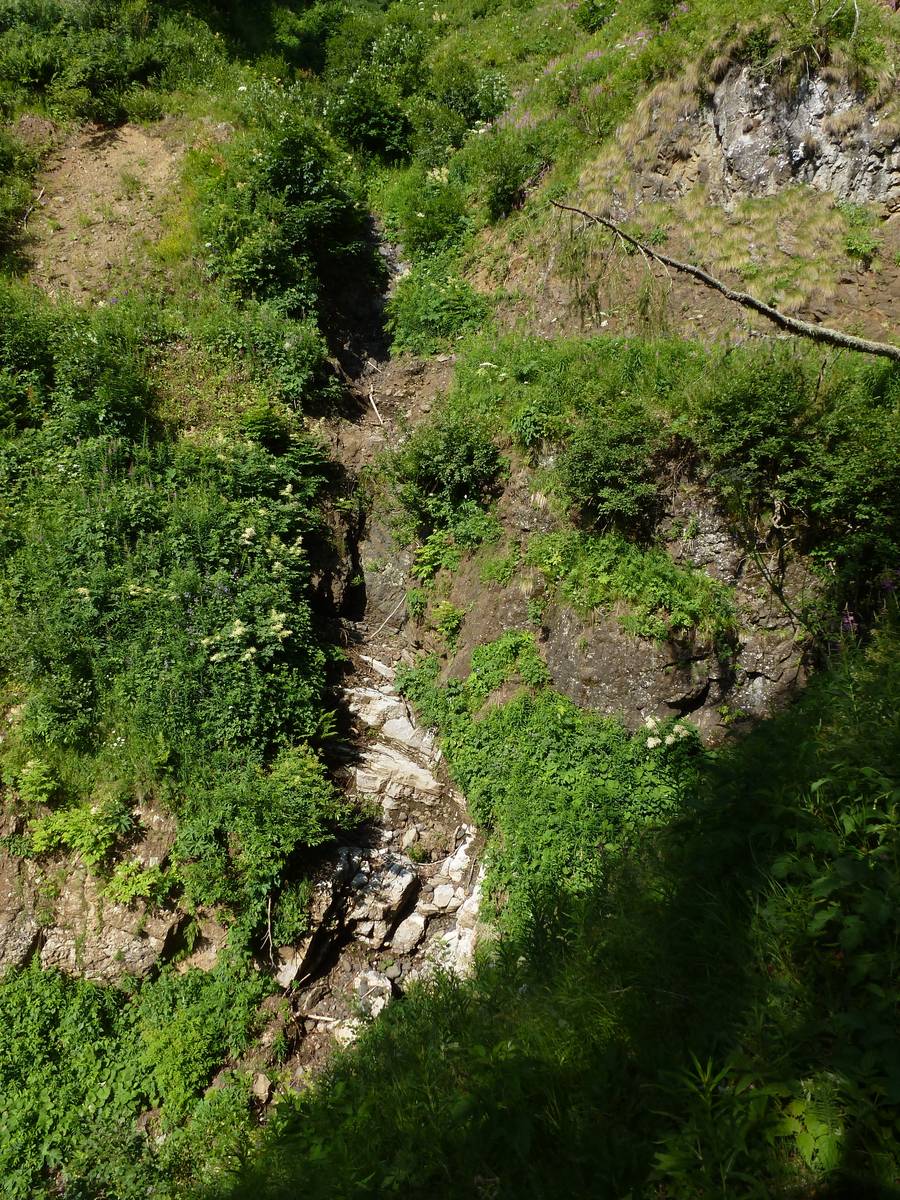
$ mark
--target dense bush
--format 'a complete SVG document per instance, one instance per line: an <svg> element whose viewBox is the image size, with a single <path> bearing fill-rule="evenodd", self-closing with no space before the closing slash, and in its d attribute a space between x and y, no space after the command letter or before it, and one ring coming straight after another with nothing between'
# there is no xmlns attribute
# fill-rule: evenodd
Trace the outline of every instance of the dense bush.
<svg viewBox="0 0 900 1200"><path fill-rule="evenodd" d="M392 348L398 352L407 351L423 355L436 353L481 326L489 312L489 301L458 274L452 256L441 254L415 265L397 284L387 304L387 326L392 338Z"/></svg>
<svg viewBox="0 0 900 1200"><path fill-rule="evenodd" d="M243 967L221 966L211 973L167 971L155 981L138 986L133 995L41 969L36 962L31 968L5 974L0 985L0 1110L3 1120L0 1153L5 1195L18 1200L65 1191L73 1195L109 1195L121 1200L136 1200L151 1188L169 1196L170 1167L177 1175L182 1154L194 1154L194 1178L204 1173L198 1150L214 1170L220 1155L234 1155L247 1133L246 1087L238 1077L223 1079L222 1095L205 1102L201 1096L223 1058L243 1052L257 1028L257 1009L269 986L260 974ZM145 1138L134 1128L137 1113L159 1105L167 1126L191 1113L198 1124L170 1140L154 1160ZM210 1104L228 1118L215 1129L208 1121Z"/></svg>
<svg viewBox="0 0 900 1200"><path fill-rule="evenodd" d="M600 526L614 526L639 532L646 531L651 523L658 500L658 492L653 473L654 432L644 408L637 404L624 402L600 409L572 433L559 460L560 477L569 494L587 519Z"/></svg>
<svg viewBox="0 0 900 1200"><path fill-rule="evenodd" d="M431 90L438 103L461 117L467 128L472 128L480 122L488 122L499 116L507 106L510 98L508 86L503 76L495 71L481 71L463 56L448 56L434 65L430 84Z"/></svg>
<svg viewBox="0 0 900 1200"><path fill-rule="evenodd" d="M134 801L151 794L178 814L177 876L191 904L222 903L249 934L295 846L319 844L346 812L316 759L305 747L320 728L326 655L314 630L308 595L310 561L304 538L315 544L324 467L318 447L264 413L248 413L244 436L230 441L172 443L154 433L153 397L142 377L140 353L127 342L128 312L93 320L42 308L14 291L4 291L0 360L8 376L28 388L32 424L0 447L0 470L7 504L0 585L0 663L6 686L25 694L21 718L3 748L4 773L14 782L34 776L36 761L49 770L58 810L34 824L31 835L32 853L67 847L96 868L107 864L123 834L131 832Z"/></svg>
<svg viewBox="0 0 900 1200"><path fill-rule="evenodd" d="M33 167L33 157L7 132L0 128L0 251L5 250L11 236L19 224L31 198L30 178Z"/></svg>
<svg viewBox="0 0 900 1200"><path fill-rule="evenodd" d="M353 148L392 161L401 160L408 155L412 130L411 122L397 94L379 80L374 73L359 71L329 103L326 114L329 127L336 136Z"/></svg>
<svg viewBox="0 0 900 1200"><path fill-rule="evenodd" d="M447 419L418 428L393 458L391 468L400 502L414 524L417 533L424 536L437 528L452 528L461 516L470 516L472 507L480 508L486 505L495 491L502 467L502 459L496 446L482 430L473 425Z"/></svg>
<svg viewBox="0 0 900 1200"><path fill-rule="evenodd" d="M496 127L483 137L468 140L454 165L454 171L475 189L489 222L493 223L508 215L524 201L527 187L535 183L550 160L539 131L526 121L520 125Z"/></svg>
<svg viewBox="0 0 900 1200"><path fill-rule="evenodd" d="M414 257L447 250L457 244L470 224L466 209L466 195L459 183L448 179L446 169L426 169L420 165L414 165L396 180L383 199L392 234L402 243L404 250Z"/></svg>
<svg viewBox="0 0 900 1200"><path fill-rule="evenodd" d="M655 741L660 750L647 749L646 737L631 738L618 722L585 713L546 686L546 671L528 634L510 633L473 653L471 677L441 690L435 684L436 662L405 675L401 686L422 709L423 715L441 730L450 771L466 795L472 813L481 824L495 833L486 888L497 904L502 926L521 934L538 913L569 898L592 893L610 862L647 829L672 818L691 792L692 774L686 763L698 745L694 736L682 725L667 742L668 729ZM517 676L536 689L475 718L486 697L510 676Z"/></svg>
<svg viewBox="0 0 900 1200"><path fill-rule="evenodd" d="M364 279L371 265L367 255L365 222L358 198L347 186L346 177L318 128L302 119L293 119L286 125L231 141L219 162L211 165L201 231L207 241L209 270L241 296L276 302L281 311L293 316L316 311L322 284L335 281L340 272L355 268Z"/></svg>

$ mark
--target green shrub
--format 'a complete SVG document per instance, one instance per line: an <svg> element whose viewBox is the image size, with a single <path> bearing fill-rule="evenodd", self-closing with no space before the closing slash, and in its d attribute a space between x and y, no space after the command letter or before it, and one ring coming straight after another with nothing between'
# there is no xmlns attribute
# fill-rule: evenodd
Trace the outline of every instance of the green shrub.
<svg viewBox="0 0 900 1200"><path fill-rule="evenodd" d="M502 113L508 105L510 97L509 89L505 79L499 72L479 70L469 59L461 56L448 56L434 65L429 88L439 104L462 117L466 128L471 128L480 122L491 121Z"/></svg>
<svg viewBox="0 0 900 1200"><path fill-rule="evenodd" d="M410 620L416 624L420 624L424 617L427 607L427 594L422 588L414 587L407 590L406 597L406 610Z"/></svg>
<svg viewBox="0 0 900 1200"><path fill-rule="evenodd" d="M399 281L387 304L387 325L395 352L406 351L426 355L438 352L481 325L489 313L489 301L456 273L452 259L443 254L417 264Z"/></svg>
<svg viewBox="0 0 900 1200"><path fill-rule="evenodd" d="M645 734L631 739L618 722L585 713L547 687L547 672L530 634L514 631L473 653L471 673L464 683L455 682L442 689L436 685L434 660L403 676L399 684L420 708L423 719L438 726L453 777L464 791L474 817L497 834L488 851L488 894L493 895L503 927L522 933L551 897L586 895L601 881L606 864L644 830L673 816L690 793L695 779L687 764L697 745L691 735L659 740L663 756L652 758ZM517 675L529 690L503 705L478 713L487 697L506 680Z"/></svg>
<svg viewBox="0 0 900 1200"><path fill-rule="evenodd" d="M868 269L881 245L881 240L873 233L874 216L865 206L848 203L839 204L840 210L846 221L848 230L845 240L845 249L848 256Z"/></svg>
<svg viewBox="0 0 900 1200"><path fill-rule="evenodd" d="M59 783L50 767L39 759L31 758L24 764L15 782L23 811L30 814L39 806L48 804L58 791Z"/></svg>
<svg viewBox="0 0 900 1200"><path fill-rule="evenodd" d="M614 407L605 407L594 414L570 436L559 459L559 475L571 498L593 524L645 531L651 523L658 503L658 492L653 473L654 432L645 409L639 404L624 402Z"/></svg>
<svg viewBox="0 0 900 1200"><path fill-rule="evenodd" d="M0 363L30 384L43 422L0 447L0 469L7 506L0 600L0 670L27 697L21 720L3 748L7 774L16 779L30 759L42 761L60 786L44 796L61 806L35 823L30 837L33 853L70 849L98 869L110 858L129 829L135 800L150 793L164 799L179 819L175 863L190 904L224 904L249 937L298 842L318 845L347 814L306 745L320 731L326 654L316 639L308 597L311 552L319 535L318 501L325 478L319 447L293 434L276 411L250 409L240 436L218 440L156 441L150 392L141 374L141 350L131 345L130 314L90 318L35 306L11 291L0 296L9 318L0 337Z"/></svg>
<svg viewBox="0 0 900 1200"><path fill-rule="evenodd" d="M5 249L7 242L19 226L31 197L31 176L33 168L32 156L4 130L0 130L0 249Z"/></svg>
<svg viewBox="0 0 900 1200"><path fill-rule="evenodd" d="M315 312L322 285L336 280L340 272L352 265L363 274L372 269L365 237L365 223L358 196L348 189L346 174L318 128L300 117L291 116L274 129L232 140L223 153L224 165L209 174L200 230L208 245L208 268L239 296L276 303L281 312L294 316ZM266 320L265 310L260 310L260 320Z"/></svg>
<svg viewBox="0 0 900 1200"><path fill-rule="evenodd" d="M329 395L332 388L328 381L328 350L314 318L294 319L285 315L278 303L247 301L239 312L223 307L212 320L201 322L197 328L200 338L218 352L227 354L248 367L252 376L272 394L296 409L300 409L314 397L318 400Z"/></svg>
<svg viewBox="0 0 900 1200"><path fill-rule="evenodd" d="M417 533L425 537L436 529L453 528L458 514L471 518L473 505L477 511L486 506L497 487L503 463L499 452L492 440L475 425L450 418L444 418L419 428L395 454L391 463L391 473L396 483L400 502L414 524Z"/></svg>
<svg viewBox="0 0 900 1200"><path fill-rule="evenodd" d="M550 161L539 131L523 119L521 126L496 127L484 136L469 139L453 166L453 171L474 189L484 208L487 221L493 223L507 216L524 202L528 186L534 183Z"/></svg>
<svg viewBox="0 0 900 1200"><path fill-rule="evenodd" d="M399 96L390 86L381 82L374 71L363 69L354 75L328 104L325 114L329 129L338 138L351 147L391 162L400 161L409 155L412 125Z"/></svg>
<svg viewBox="0 0 900 1200"><path fill-rule="evenodd" d="M275 946L292 944L309 931L311 920L309 910L312 894L312 886L309 880L301 879L286 883L281 889L273 909L272 938Z"/></svg>
<svg viewBox="0 0 900 1200"><path fill-rule="evenodd" d="M637 547L618 534L589 535L574 531L532 536L525 554L525 562L537 567L562 599L584 613L606 609L623 600L631 610L620 619L626 631L657 641L698 633L723 646L735 633L737 620L733 596L728 588L700 570L678 567L663 549Z"/></svg>
<svg viewBox="0 0 900 1200"><path fill-rule="evenodd" d="M133 830L135 822L131 811L121 798L113 796L85 806L62 809L32 821L29 825L31 854L39 855L51 852L68 851L78 855L90 867L98 867L108 858L119 841Z"/></svg>
<svg viewBox="0 0 900 1200"><path fill-rule="evenodd" d="M103 893L111 902L122 905L131 905L136 900L143 900L153 905L161 904L170 890L171 881L159 866L144 867L138 859L126 859L116 865L109 879L104 885Z"/></svg>
<svg viewBox="0 0 900 1200"><path fill-rule="evenodd" d="M447 250L457 244L469 226L464 191L459 183L449 180L445 169L428 170L416 163L400 176L384 197L384 204L393 233L403 245L405 251L414 257Z"/></svg>
<svg viewBox="0 0 900 1200"><path fill-rule="evenodd" d="M434 608L432 615L435 629L441 635L449 650L454 651L465 616L465 612L448 601L443 601Z"/></svg>
<svg viewBox="0 0 900 1200"><path fill-rule="evenodd" d="M613 0L581 0L575 12L575 19L579 26L589 33L594 33L604 26L616 12L616 6Z"/></svg>

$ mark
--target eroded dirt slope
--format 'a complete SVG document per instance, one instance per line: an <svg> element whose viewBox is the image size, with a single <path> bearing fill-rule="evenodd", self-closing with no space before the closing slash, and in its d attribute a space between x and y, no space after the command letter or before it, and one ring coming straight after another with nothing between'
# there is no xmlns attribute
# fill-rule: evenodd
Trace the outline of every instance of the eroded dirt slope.
<svg viewBox="0 0 900 1200"><path fill-rule="evenodd" d="M136 271L144 269L147 251L161 237L161 201L175 181L182 149L164 130L125 124L117 129L86 129L53 151L39 180L39 198L28 220L26 252L31 262L31 279L51 297L67 297L80 302L112 298L117 290L133 288Z"/></svg>

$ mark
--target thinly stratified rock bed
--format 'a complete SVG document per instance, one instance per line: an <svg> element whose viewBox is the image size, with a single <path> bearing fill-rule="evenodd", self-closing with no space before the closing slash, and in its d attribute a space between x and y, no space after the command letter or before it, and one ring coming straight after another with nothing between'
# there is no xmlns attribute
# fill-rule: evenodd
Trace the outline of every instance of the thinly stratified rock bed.
<svg viewBox="0 0 900 1200"><path fill-rule="evenodd" d="M356 654L357 669L342 695L357 736L356 751L337 774L370 817L357 841L340 846L320 868L313 898L311 932L299 945L278 947L274 959L278 981L290 994L297 1040L288 1087L301 1086L335 1046L353 1041L365 1019L375 1016L409 983L439 969L464 974L470 969L479 930L478 915L483 869L479 864L480 837L467 815L463 797L451 786L433 733L422 728L394 685L396 666L407 652L388 641L373 647L366 639L366 628L353 625L347 631L361 641L367 652Z"/></svg>

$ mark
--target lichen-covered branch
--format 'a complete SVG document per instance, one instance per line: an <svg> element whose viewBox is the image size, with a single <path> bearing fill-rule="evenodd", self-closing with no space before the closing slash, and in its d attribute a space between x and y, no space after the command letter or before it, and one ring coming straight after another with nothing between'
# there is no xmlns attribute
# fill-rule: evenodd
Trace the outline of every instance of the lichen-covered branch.
<svg viewBox="0 0 900 1200"><path fill-rule="evenodd" d="M783 329L795 335L844 349L885 357L900 362L900 346L854 336L826 326L817 325L785 314L747 293L733 289L698 266L674 259L641 242L609 219L582 209L551 200L554 207L577 215L590 222L606 228L627 244L632 246L647 256L668 267L690 276L734 302L761 314Z"/></svg>

